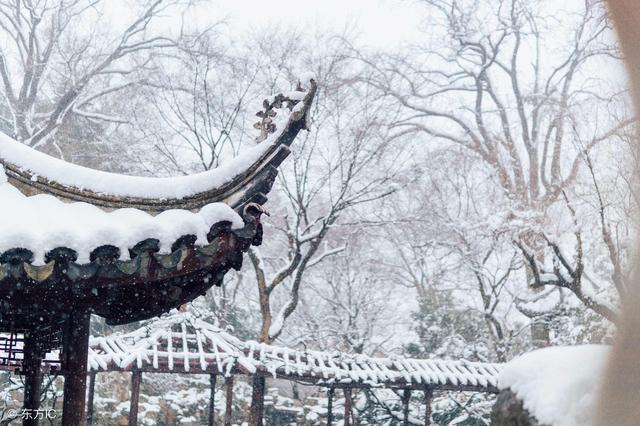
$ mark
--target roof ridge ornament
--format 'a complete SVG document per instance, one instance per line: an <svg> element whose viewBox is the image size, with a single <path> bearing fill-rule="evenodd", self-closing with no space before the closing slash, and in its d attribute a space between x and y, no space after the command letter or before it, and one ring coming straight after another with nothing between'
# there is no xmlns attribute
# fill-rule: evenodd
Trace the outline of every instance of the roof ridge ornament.
<svg viewBox="0 0 640 426"><path fill-rule="evenodd" d="M256 139L256 143L260 143L267 139L269 135L275 133L277 130L276 118L279 110L286 108L289 112L294 113L295 106L305 99L306 89L303 88L302 84L299 80L294 91L287 94L281 93L269 98L263 99L263 109L255 113L261 120L254 124L254 128L260 130L260 134ZM315 80L312 76L308 81L315 86ZM308 122L307 121L302 129L309 130ZM308 112L305 113L308 117Z"/></svg>

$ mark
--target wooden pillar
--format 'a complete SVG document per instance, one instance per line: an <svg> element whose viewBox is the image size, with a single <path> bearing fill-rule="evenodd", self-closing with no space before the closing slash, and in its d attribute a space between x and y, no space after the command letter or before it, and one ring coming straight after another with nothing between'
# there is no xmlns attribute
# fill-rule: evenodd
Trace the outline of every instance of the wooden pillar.
<svg viewBox="0 0 640 426"><path fill-rule="evenodd" d="M265 393L266 381L265 377L259 376L257 375L253 377L253 382L251 406L250 421L250 426L263 426L264 406L264 397Z"/></svg>
<svg viewBox="0 0 640 426"><path fill-rule="evenodd" d="M335 391L336 390L332 387L331 386L328 390L327 395L328 400L327 403L327 426L332 426L333 422L333 399Z"/></svg>
<svg viewBox="0 0 640 426"><path fill-rule="evenodd" d="M22 422L23 426L37 426L39 422L37 416L40 405L41 396L42 376L41 366L42 352L40 344L37 339L30 333L24 335L23 373L25 377L25 385L24 390L23 405L26 415Z"/></svg>
<svg viewBox="0 0 640 426"><path fill-rule="evenodd" d="M87 372L87 365L90 316L89 312L72 312L68 318L63 339L64 366L63 367L65 374L63 407L62 424L66 426L86 426L86 412L85 408Z"/></svg>
<svg viewBox="0 0 640 426"><path fill-rule="evenodd" d="M431 416L432 412L431 407L431 402L433 395L433 391L429 388L425 388L424 392L425 412L425 424L426 426L430 426L431 424Z"/></svg>
<svg viewBox="0 0 640 426"><path fill-rule="evenodd" d="M96 378L96 372L91 372L89 375L89 387L87 407L87 417L86 422L87 426L92 426L93 422L94 408L95 382Z"/></svg>
<svg viewBox="0 0 640 426"><path fill-rule="evenodd" d="M226 404L225 411L224 426L231 426L232 422L233 400L233 391L234 381L233 376L226 379Z"/></svg>
<svg viewBox="0 0 640 426"><path fill-rule="evenodd" d="M208 426L215 426L215 396L216 378L216 374L210 374L210 396L209 403L208 422Z"/></svg>
<svg viewBox="0 0 640 426"><path fill-rule="evenodd" d="M352 425L352 392L351 388L345 388L344 391L345 402L344 407L344 426L348 426Z"/></svg>
<svg viewBox="0 0 640 426"><path fill-rule="evenodd" d="M403 424L404 426L408 426L409 424L409 410L410 404L411 392L408 388L403 391L402 399L403 409Z"/></svg>
<svg viewBox="0 0 640 426"><path fill-rule="evenodd" d="M140 390L142 379L142 372L138 370L134 370L132 373L131 384L131 395L130 399L129 420L129 426L137 426L138 420L138 412L139 402Z"/></svg>

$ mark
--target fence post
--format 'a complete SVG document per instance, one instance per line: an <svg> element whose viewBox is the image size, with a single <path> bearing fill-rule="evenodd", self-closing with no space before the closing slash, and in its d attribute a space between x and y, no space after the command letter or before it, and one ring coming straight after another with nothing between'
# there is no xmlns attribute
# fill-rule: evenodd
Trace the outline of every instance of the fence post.
<svg viewBox="0 0 640 426"><path fill-rule="evenodd" d="M330 387L327 392L328 396L327 409L327 426L332 426L333 420L333 399L335 391L333 387Z"/></svg>
<svg viewBox="0 0 640 426"><path fill-rule="evenodd" d="M427 387L424 391L425 413L425 426L430 426L431 424L431 413L432 415L431 406L431 401L433 396L433 392L432 389Z"/></svg>
<svg viewBox="0 0 640 426"><path fill-rule="evenodd" d="M411 394L411 390L406 388L403 392L402 398L403 410L403 424L404 426L408 426L409 424L409 409Z"/></svg>
<svg viewBox="0 0 640 426"><path fill-rule="evenodd" d="M253 426L263 426L264 404L264 398L266 381L265 377L255 375L253 378L252 399L251 402L250 425Z"/></svg>
<svg viewBox="0 0 640 426"><path fill-rule="evenodd" d="M142 378L142 372L138 370L134 370L132 373L131 384L131 394L129 416L129 426L137 426L140 389Z"/></svg>
<svg viewBox="0 0 640 426"><path fill-rule="evenodd" d="M345 402L344 407L344 425L346 426L350 426L352 423L352 392L351 388L345 388L344 391Z"/></svg>
<svg viewBox="0 0 640 426"><path fill-rule="evenodd" d="M225 413L224 426L231 426L232 422L233 398L233 391L234 381L233 376L226 378L226 402Z"/></svg>
<svg viewBox="0 0 640 426"><path fill-rule="evenodd" d="M93 408L94 402L95 388L96 372L94 371L89 374L89 387L87 407L87 417L86 421L88 426L92 426L93 423L94 407Z"/></svg>
<svg viewBox="0 0 640 426"><path fill-rule="evenodd" d="M208 426L215 426L215 397L216 375L214 374L210 374L210 394L209 405L208 422Z"/></svg>

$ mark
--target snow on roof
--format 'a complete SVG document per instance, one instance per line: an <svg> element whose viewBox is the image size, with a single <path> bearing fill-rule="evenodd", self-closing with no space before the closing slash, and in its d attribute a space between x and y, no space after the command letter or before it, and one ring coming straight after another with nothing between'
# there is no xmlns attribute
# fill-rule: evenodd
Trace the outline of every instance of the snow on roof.
<svg viewBox="0 0 640 426"><path fill-rule="evenodd" d="M308 91L276 96L271 104L266 102L266 113L262 113L262 123L258 123L264 137L263 141L217 169L193 175L168 178L152 178L120 175L86 168L51 157L0 134L0 255L12 249L25 249L33 253L32 265L44 265L47 253L57 248L72 249L77 255L77 264L89 263L91 252L100 246L113 246L119 249L121 260L128 260L129 250L139 243L149 239L158 240L160 254L169 254L174 243L184 236L193 235L197 236L196 245L203 246L207 244L207 235L214 224L230 221L233 229L243 228L243 219L232 208L243 214L246 206L255 202L262 205L275 179L276 168L289 152L288 147L299 131L306 126L307 114L315 93L315 81L311 81ZM25 196L21 191L25 186L37 191L39 195ZM176 202L182 198L196 196L186 202ZM100 207L116 208L108 213ZM160 212L155 217L146 212Z"/></svg>
<svg viewBox="0 0 640 426"><path fill-rule="evenodd" d="M156 199L183 198L221 186L231 180L238 174L244 171L264 154L269 147L269 143L277 139L277 134L272 134L269 140L246 150L240 155L218 167L208 171L185 176L167 177L149 177L133 176L107 172L88 168L64 161L35 150L0 132L0 158L22 169L30 172L35 180L43 178L67 186L100 194L108 194L116 196L148 198Z"/></svg>
<svg viewBox="0 0 640 426"><path fill-rule="evenodd" d="M511 389L523 403L524 408L542 424L560 426L588 425L594 417L593 412L596 403L600 374L605 364L610 348L603 345L586 345L569 347L553 347L532 351L521 356L506 364L499 377L499 389Z"/></svg>
<svg viewBox="0 0 640 426"><path fill-rule="evenodd" d="M128 257L130 248L147 239L157 239L160 243L160 252L164 254L170 253L172 244L184 235L194 235L198 238L195 244L202 245L207 244L207 234L214 224L224 221L231 222L234 229L241 228L244 224L240 216L224 203L215 203L207 205L197 212L192 212L185 210L167 210L155 216L137 209L120 209L109 212L87 203L66 203L51 195L41 194L28 197L8 182L0 164L0 198L2 205L0 212L0 253L15 248L27 249L34 253L34 265L44 264L46 253L58 247L64 247L74 250L78 256L77 263L88 263L90 254L95 248L106 245L111 245L119 248L123 260Z"/></svg>
<svg viewBox="0 0 640 426"><path fill-rule="evenodd" d="M306 114L315 93L315 81L308 92L293 92L283 96L297 103L290 109L277 104L277 113L269 116L270 131L264 135L264 140L217 168L187 176L168 177L164 178L131 176L95 170L66 162L35 150L15 140L0 132L0 162L9 171L24 175L33 183L44 181L55 186L89 192L93 194L154 200L181 199L198 195L225 186L244 173L270 153L277 144L281 143L281 138L293 122L306 118Z"/></svg>
<svg viewBox="0 0 640 426"><path fill-rule="evenodd" d="M426 385L448 389L483 389L491 391L496 387L500 364L424 359L411 359L399 357L379 358L335 352L304 351L263 344L253 341L245 342L187 312L174 314L161 319L130 333L90 338L89 368L94 371L126 370L135 368L152 370L184 372L195 371L215 371L225 374L236 372L251 374L259 372L283 378L289 378L321 385L388 386L422 386Z"/></svg>

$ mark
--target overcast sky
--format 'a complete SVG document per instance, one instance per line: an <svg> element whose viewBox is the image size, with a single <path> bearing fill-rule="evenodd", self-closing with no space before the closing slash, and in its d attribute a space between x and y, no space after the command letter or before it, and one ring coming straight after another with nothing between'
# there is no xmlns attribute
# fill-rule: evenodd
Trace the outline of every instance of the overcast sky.
<svg viewBox="0 0 640 426"><path fill-rule="evenodd" d="M308 30L323 29L341 31L346 28L358 34L360 42L380 47L391 47L405 40L414 39L417 35L425 9L419 5L417 0L324 0L320 1L304 0L211 0L210 10L220 17L225 17L232 28L247 29L273 25L290 26Z"/></svg>

